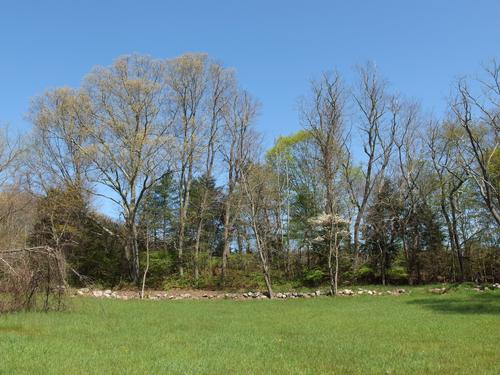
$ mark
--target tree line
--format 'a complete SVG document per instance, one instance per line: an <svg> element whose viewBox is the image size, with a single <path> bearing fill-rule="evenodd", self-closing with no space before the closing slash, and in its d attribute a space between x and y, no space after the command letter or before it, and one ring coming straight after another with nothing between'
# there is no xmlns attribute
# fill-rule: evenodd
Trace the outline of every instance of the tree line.
<svg viewBox="0 0 500 375"><path fill-rule="evenodd" d="M302 130L277 138L270 149L264 150L256 125L261 103L239 85L234 71L204 54L186 54L169 60L159 60L136 54L118 58L111 66L92 69L79 88L54 88L33 99L28 114L33 129L19 141L4 131L0 139L0 212L1 250L47 245L65 254L72 284L95 282L111 285L126 283L155 287L170 286L227 287L265 286L272 297L272 283L315 285L328 282L334 295L340 282L415 283L441 281L492 281L500 279L500 162L499 139L500 95L500 67L494 60L475 78L464 77L454 83L446 114L440 118L426 114L417 103L394 92L372 64L357 67L355 82L347 82L338 71L326 72L310 83L310 89L299 101L298 114ZM112 203L120 216L109 217L98 206L104 199Z"/></svg>

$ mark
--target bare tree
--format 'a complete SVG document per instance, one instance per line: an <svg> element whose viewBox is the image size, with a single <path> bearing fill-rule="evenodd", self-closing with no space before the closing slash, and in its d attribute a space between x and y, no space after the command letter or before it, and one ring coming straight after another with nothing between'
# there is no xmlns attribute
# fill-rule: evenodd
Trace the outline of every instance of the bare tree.
<svg viewBox="0 0 500 375"><path fill-rule="evenodd" d="M125 253L130 265L130 272L132 280L137 283L139 279L139 257L137 223L137 214L145 194L159 179L168 168L172 146L172 126L174 114L168 101L165 63L143 56L133 55L119 58L109 68L97 68L86 78L84 90L90 101L91 120L84 125L91 139L89 146L79 145L80 149L92 162L99 174L97 181L108 189L100 194L116 203L121 209L126 229L126 239Z"/></svg>
<svg viewBox="0 0 500 375"><path fill-rule="evenodd" d="M241 180L242 169L248 161L252 143L251 141L253 134L251 130L251 126L257 114L258 104L247 92L234 89L231 95L231 99L224 108L223 116L224 120L223 130L224 134L224 142L221 149L224 168L227 173L226 183L227 189L224 205L224 223L223 242L222 265L222 277L225 278L227 271L227 262L230 252L231 230L234 224L236 217L236 212L239 205L239 198L236 189Z"/></svg>
<svg viewBox="0 0 500 375"><path fill-rule="evenodd" d="M391 115L392 127L395 131L394 141L395 155L395 168L393 175L398 183L399 189L398 199L394 202L385 202L385 206L392 208L392 227L396 222L402 241L403 253L407 262L407 267L411 273L416 269L416 279L420 280L420 262L418 257L419 245L422 233L408 230L409 224L418 214L418 209L423 206L434 189L423 177L427 167L425 155L427 151L422 141L423 137L420 129L422 124L419 117L419 107L414 103L400 103L399 99L392 99L389 109ZM404 208L397 218L397 207L400 203ZM408 232L412 234L413 238L408 238ZM390 241L394 241L392 233ZM411 276L410 283L414 282Z"/></svg>
<svg viewBox="0 0 500 375"><path fill-rule="evenodd" d="M311 99L303 103L301 109L302 120L304 128L310 133L314 143L318 150L318 166L322 174L322 181L325 193L324 202L324 211L325 217L332 218L338 216L340 198L337 194L340 190L336 184L338 180L338 172L343 162L344 155L345 135L343 120L345 99L340 75L324 73L320 80L311 84ZM332 295L336 295L338 279L338 243L336 233L336 221L330 220L328 236L328 258L332 289ZM332 257L335 253L336 266L333 270Z"/></svg>
<svg viewBox="0 0 500 375"><path fill-rule="evenodd" d="M389 162L393 144L395 131L394 121L389 120L389 125L385 124L386 117L390 101L386 91L386 83L378 75L373 65L368 64L364 67L359 68L359 89L353 96L361 115L361 123L359 127L363 144L363 151L366 157L362 170L361 192L359 193L355 186L355 179L352 174L351 157L349 149L343 169L350 193L352 202L356 208L356 215L354 219L353 234L355 261L355 267L358 261L360 245L360 227L370 197L375 187L380 181Z"/></svg>
<svg viewBox="0 0 500 375"><path fill-rule="evenodd" d="M457 202L459 198L461 188L467 180L466 172L463 168L459 160L456 156L459 152L458 150L460 146L459 138L455 134L457 130L455 124L449 124L431 123L429 127L429 137L427 142L430 153L431 162L438 181L439 191L439 202L441 214L445 220L448 234L449 245L452 252L457 256L460 272L460 278L463 282L465 276L463 253L461 243L459 239L459 232L457 216L459 212Z"/></svg>
<svg viewBox="0 0 500 375"><path fill-rule="evenodd" d="M34 213L33 204L33 196L26 190L22 180L22 174L26 160L26 150L25 145L10 136L7 125L0 127L0 252L4 249L20 248L26 245L31 228L32 230Z"/></svg>
<svg viewBox="0 0 500 375"><path fill-rule="evenodd" d="M199 279L199 258L201 239L203 227L210 204L210 191L209 186L212 176L217 152L220 145L220 129L222 125L223 115L224 109L227 105L229 99L228 96L229 91L234 87L234 78L232 72L216 63L211 63L208 69L208 91L205 105L207 113L207 118L208 124L205 135L206 139L204 144L205 154L205 160L202 178L204 183L198 218L197 223L194 251L194 272L195 280Z"/></svg>
<svg viewBox="0 0 500 375"><path fill-rule="evenodd" d="M30 147L30 175L37 177L30 180L40 188L45 191L55 186L63 186L67 189L71 189L79 194L90 188L87 178L91 167L90 161L82 150L89 145L89 135L87 125L90 121L91 111L89 98L81 91L65 88L59 88L45 93L33 100L31 104L29 117L34 126L32 140Z"/></svg>
<svg viewBox="0 0 500 375"><path fill-rule="evenodd" d="M203 100L208 87L208 78L206 73L207 65L207 56L202 54L185 54L168 62L167 82L171 90L171 98L177 107L178 115L176 123L176 137L179 143L179 165L178 169L179 175L179 229L177 245L178 257L178 267L180 276L184 275L183 257L185 242L185 234L188 208L190 203L190 196L192 183L197 161L200 156L201 141L200 136L204 124Z"/></svg>
<svg viewBox="0 0 500 375"><path fill-rule="evenodd" d="M477 80L482 94L475 94L465 79L459 81L456 88L456 95L451 104L451 109L459 123L466 132L464 147L461 151L463 166L477 185L481 197L485 205L498 225L500 225L500 194L498 183L494 179L491 166L499 149L500 133L500 65L494 60L490 67L485 68L486 78Z"/></svg>
<svg viewBox="0 0 500 375"><path fill-rule="evenodd" d="M255 245L259 258L268 293L269 298L273 299L273 294L271 276L271 271L269 241L271 237L271 226L270 219L273 215L272 212L276 203L276 198L271 190L270 185L269 171L264 167L253 163L248 163L241 171L241 183L245 196L248 209L248 215L255 241Z"/></svg>

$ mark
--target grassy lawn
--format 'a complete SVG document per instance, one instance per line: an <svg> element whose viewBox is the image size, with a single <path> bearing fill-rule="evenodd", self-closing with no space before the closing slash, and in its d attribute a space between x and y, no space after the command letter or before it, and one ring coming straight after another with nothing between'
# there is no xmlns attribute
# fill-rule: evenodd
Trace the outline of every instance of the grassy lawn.
<svg viewBox="0 0 500 375"><path fill-rule="evenodd" d="M129 301L76 298L71 300L70 310L62 313L24 313L0 316L0 374L322 374L500 374L500 291L480 293L462 290L443 295L430 295L422 289L413 289L410 295L373 297L367 296L269 301L242 301L220 300L196 301Z"/></svg>

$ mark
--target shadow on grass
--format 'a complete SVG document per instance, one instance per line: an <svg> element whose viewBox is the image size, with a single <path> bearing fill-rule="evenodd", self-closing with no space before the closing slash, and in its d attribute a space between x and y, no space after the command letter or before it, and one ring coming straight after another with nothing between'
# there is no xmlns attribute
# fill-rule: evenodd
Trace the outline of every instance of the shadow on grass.
<svg viewBox="0 0 500 375"><path fill-rule="evenodd" d="M427 309L443 313L474 314L491 314L500 315L500 294L496 293L483 293L475 295L453 297L448 295L430 297L418 299L407 302L408 304L419 305Z"/></svg>

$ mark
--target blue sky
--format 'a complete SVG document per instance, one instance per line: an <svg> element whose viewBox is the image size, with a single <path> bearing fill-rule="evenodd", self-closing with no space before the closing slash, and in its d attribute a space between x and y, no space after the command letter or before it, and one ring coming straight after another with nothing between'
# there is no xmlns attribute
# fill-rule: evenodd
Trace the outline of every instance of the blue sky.
<svg viewBox="0 0 500 375"><path fill-rule="evenodd" d="M352 81L353 65L373 61L395 90L420 101L426 110L438 114L443 113L451 82L459 76L477 72L483 62L500 57L500 0L450 1L430 0L328 1L219 1L138 1L120 0L26 1L2 1L0 8L0 122L22 132L30 128L24 119L31 98L47 89L62 86L77 86L94 65L108 65L118 56L131 53L147 54L159 58L173 57L186 52L204 52L236 69L240 83L262 102L262 110L257 126L264 135L264 146L270 146L276 136L293 132L300 128L296 107L297 99L308 92L308 81L323 71L338 68L348 82Z"/></svg>
<svg viewBox="0 0 500 375"><path fill-rule="evenodd" d="M25 130L30 126L24 119L31 98L49 88L66 85L77 86L85 74L95 65L108 65L118 56L134 52L148 54L160 58L173 57L184 52L205 52L229 66L236 68L241 84L263 103L258 125L268 146L277 135L287 134L299 128L296 106L297 98L307 92L309 79L328 69L338 68L350 81L354 65L372 60L388 79L394 89L420 101L427 111L442 113L451 82L460 75L477 72L482 62L500 55L500 0L453 1L270 1L94 1L3 1L0 7L0 123L7 123L14 128Z"/></svg>

